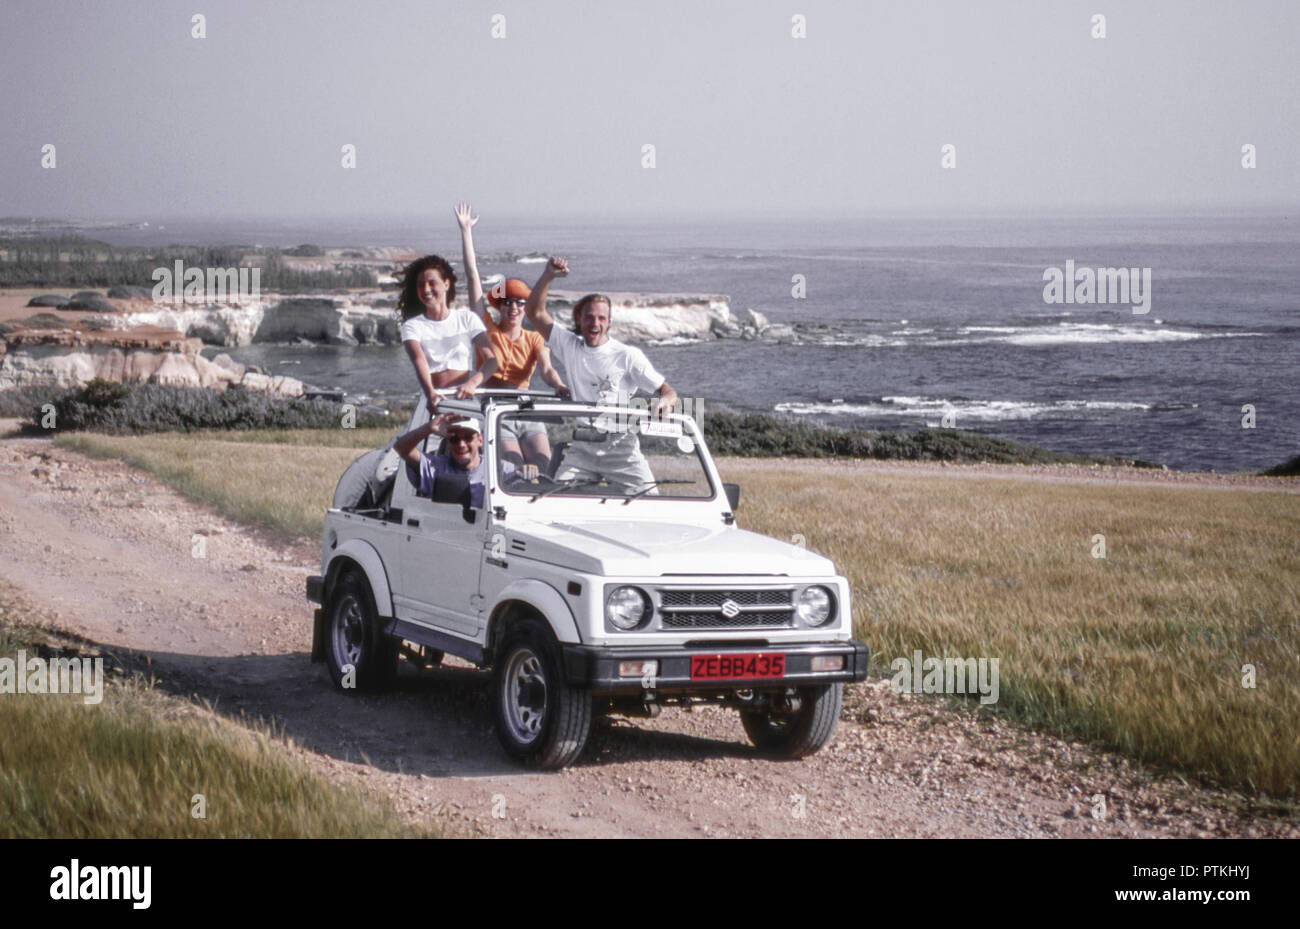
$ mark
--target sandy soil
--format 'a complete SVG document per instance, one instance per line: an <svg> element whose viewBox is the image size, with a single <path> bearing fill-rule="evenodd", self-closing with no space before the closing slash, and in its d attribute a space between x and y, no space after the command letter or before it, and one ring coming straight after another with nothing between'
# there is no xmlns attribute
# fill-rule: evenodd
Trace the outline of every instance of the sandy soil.
<svg viewBox="0 0 1300 929"><path fill-rule="evenodd" d="M7 293L0 294L0 322L16 319L23 319L42 313L52 313L62 318L73 320L91 315L85 311L67 311L46 307L28 307L27 302L38 293L34 291L29 294L21 294ZM70 296L73 291L54 290L49 292Z"/></svg>
<svg viewBox="0 0 1300 929"><path fill-rule="evenodd" d="M156 480L116 462L98 462L52 446L48 439L0 438L0 577L17 586L36 613L114 653L126 666L148 667L166 690L212 702L220 713L273 720L308 763L332 778L357 782L390 797L401 815L413 821L438 820L468 834L496 836L1300 836L1298 820L1267 818L1240 798L1163 779L1110 754L1030 732L926 698L892 695L885 680L851 687L834 742L809 760L779 763L756 756L731 712L667 710L658 720L610 719L599 723L579 764L559 774L523 772L506 759L492 734L486 673L461 666L417 672L404 664L395 693L368 698L334 692L323 668L309 663L311 609L303 594L305 577L318 570L316 546L309 540L280 541L235 525L179 497ZM933 467L889 465L865 469L929 473ZM1206 480L1161 476L1159 480L1202 487Z"/></svg>
<svg viewBox="0 0 1300 929"><path fill-rule="evenodd" d="M49 307L35 307L26 305L32 297L46 293L52 293L69 296L77 290L72 288L56 288L52 289L24 291L20 293L0 293L0 322L16 319L24 319L40 314L50 314L73 323L93 317L105 315L94 311L80 310L65 310ZM148 311L153 309L153 301L138 299L113 299L108 301L117 307L120 312ZM103 294L108 288L89 288Z"/></svg>

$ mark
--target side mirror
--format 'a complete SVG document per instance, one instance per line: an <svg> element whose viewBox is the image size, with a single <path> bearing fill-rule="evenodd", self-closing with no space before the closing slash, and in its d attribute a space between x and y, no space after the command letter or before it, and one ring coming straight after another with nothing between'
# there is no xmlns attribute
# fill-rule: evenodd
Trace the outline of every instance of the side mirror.
<svg viewBox="0 0 1300 929"><path fill-rule="evenodd" d="M729 505L732 511L738 509L740 498L740 486L738 483L724 482L723 485Z"/></svg>

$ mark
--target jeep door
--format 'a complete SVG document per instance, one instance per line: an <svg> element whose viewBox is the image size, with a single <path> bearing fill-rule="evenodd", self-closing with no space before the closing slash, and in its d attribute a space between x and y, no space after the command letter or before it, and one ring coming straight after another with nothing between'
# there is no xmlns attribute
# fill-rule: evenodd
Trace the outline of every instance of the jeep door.
<svg viewBox="0 0 1300 929"><path fill-rule="evenodd" d="M402 507L404 535L400 545L398 588L394 590L394 607L399 617L461 637L480 641L483 624L478 587L484 548L486 515L481 509L470 509L474 523L465 522L463 508L460 504L439 503L415 495L404 470L398 476L393 503Z"/></svg>

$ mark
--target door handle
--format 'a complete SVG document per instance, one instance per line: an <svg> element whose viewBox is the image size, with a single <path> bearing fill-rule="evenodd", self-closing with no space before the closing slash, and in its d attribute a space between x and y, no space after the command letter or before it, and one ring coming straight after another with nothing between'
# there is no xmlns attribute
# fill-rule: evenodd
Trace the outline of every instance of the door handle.
<svg viewBox="0 0 1300 929"><path fill-rule="evenodd" d="M405 523L409 526L418 528L420 524L418 519L408 518Z"/></svg>

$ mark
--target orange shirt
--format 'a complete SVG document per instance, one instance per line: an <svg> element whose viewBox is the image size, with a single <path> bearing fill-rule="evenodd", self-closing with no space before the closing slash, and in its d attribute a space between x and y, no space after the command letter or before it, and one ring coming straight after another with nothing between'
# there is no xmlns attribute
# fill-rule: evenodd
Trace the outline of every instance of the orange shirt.
<svg viewBox="0 0 1300 929"><path fill-rule="evenodd" d="M528 388L545 342L537 331L525 329L519 339L513 342L506 337L503 330L493 320L489 312L484 310L483 315L490 340L499 362L499 367L491 380L506 382L513 386L524 389Z"/></svg>

